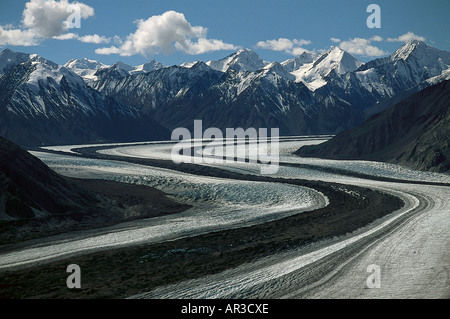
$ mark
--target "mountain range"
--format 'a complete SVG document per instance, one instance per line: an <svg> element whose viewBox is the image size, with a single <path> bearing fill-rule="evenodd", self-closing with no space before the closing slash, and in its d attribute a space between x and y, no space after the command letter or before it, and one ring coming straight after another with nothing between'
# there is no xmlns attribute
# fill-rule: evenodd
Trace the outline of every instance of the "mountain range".
<svg viewBox="0 0 450 319"><path fill-rule="evenodd" d="M140 66L130 66L120 62L110 65L87 59L69 61L64 65L58 65L37 55L13 52L7 48L0 52L0 134L21 145L30 146L85 143L138 141L170 138L170 131L178 127L192 128L195 119L203 119L203 127L216 127L223 130L228 127L279 127L281 135L320 134L335 134L361 124L369 116L397 103L399 98L404 98L429 86L450 78L450 52L439 50L419 41L409 41L391 55L364 63L336 46L324 53L306 52L296 58L279 63L264 61L253 51L246 49L240 50L220 60L165 66L153 60Z"/></svg>
<svg viewBox="0 0 450 319"><path fill-rule="evenodd" d="M0 135L24 146L33 146L87 142L116 141L130 141L152 139L166 139L170 136L168 130L134 108L119 101L113 97L107 96L99 92L87 85L83 78L64 66L58 65L37 55L18 53L5 49L0 54Z"/></svg>

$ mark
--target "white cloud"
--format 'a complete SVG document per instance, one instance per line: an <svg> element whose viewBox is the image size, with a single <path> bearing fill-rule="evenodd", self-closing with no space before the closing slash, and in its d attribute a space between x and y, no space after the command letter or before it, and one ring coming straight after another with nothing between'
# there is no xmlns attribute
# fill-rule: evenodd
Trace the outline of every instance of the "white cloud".
<svg viewBox="0 0 450 319"><path fill-rule="evenodd" d="M145 56L160 53L169 54L176 50L184 52L188 54L199 54L207 52L222 50L233 50L238 48L234 45L225 43L220 40L206 38L207 32L206 28L199 26L192 26L186 19L183 13L172 11L168 11L160 15L153 16L145 20L137 20L137 30L128 36L119 47L115 46L107 48L99 48L95 52L99 54L119 54L123 56L129 56L137 54Z"/></svg>
<svg viewBox="0 0 450 319"><path fill-rule="evenodd" d="M25 45L23 46L37 45L42 41L49 38L64 39L74 38L72 33L64 34L69 30L69 26L66 22L75 12L79 15L80 19L85 19L94 16L94 9L86 4L79 2L69 3L68 0L30 0L25 4L25 8L22 13L22 19L20 28L4 27L0 26L0 45ZM87 38L87 41L93 41L99 39Z"/></svg>
<svg viewBox="0 0 450 319"><path fill-rule="evenodd" d="M329 39L331 40L331 41L335 43L338 43L342 41L338 38L333 37Z"/></svg>
<svg viewBox="0 0 450 319"><path fill-rule="evenodd" d="M286 38L281 38L277 39L263 41L260 41L256 44L256 48L265 49L276 51L282 51L289 54L294 55L299 55L308 50L304 49L303 46L311 44L311 41L302 39L295 39L291 40Z"/></svg>
<svg viewBox="0 0 450 319"><path fill-rule="evenodd" d="M111 40L109 38L102 36L97 35L99 34L95 34L91 35L87 35L79 37L80 42L89 43L99 44L104 43L109 43Z"/></svg>
<svg viewBox="0 0 450 319"><path fill-rule="evenodd" d="M97 34L90 35L80 36L78 34L72 33L66 33L61 35L53 37L53 39L62 40L77 40L86 43L91 43L98 44L107 43L111 42L111 39L103 36L100 36Z"/></svg>
<svg viewBox="0 0 450 319"><path fill-rule="evenodd" d="M186 40L186 42L176 42L175 47L179 50L192 55L221 50L234 50L239 48L231 44L224 43L223 41L215 39L198 38L197 42L193 42L190 40Z"/></svg>
<svg viewBox="0 0 450 319"><path fill-rule="evenodd" d="M378 41L379 39L378 36L375 40L360 38L354 38L347 41L344 41L339 44L339 47L345 51L351 54L369 57L376 57L381 56L389 54L388 53L379 48L372 45L371 44L372 41Z"/></svg>
<svg viewBox="0 0 450 319"><path fill-rule="evenodd" d="M64 33L66 34L57 35L59 36L54 36L53 39L62 40L73 40L78 39L78 35L74 33Z"/></svg>
<svg viewBox="0 0 450 319"><path fill-rule="evenodd" d="M304 52L308 52L310 51L301 47L294 47L296 48L292 48L292 50L288 51L285 52L294 56L297 56L303 54Z"/></svg>
<svg viewBox="0 0 450 319"><path fill-rule="evenodd" d="M0 25L0 46L6 45L19 46L34 46L38 44L38 40L35 34L32 30L24 30L18 29L4 28Z"/></svg>
<svg viewBox="0 0 450 319"><path fill-rule="evenodd" d="M372 41L379 42L383 41L383 38L379 36L374 36L369 39Z"/></svg>
<svg viewBox="0 0 450 319"><path fill-rule="evenodd" d="M95 52L96 54L107 55L116 54L120 54L122 53L120 48L114 47L116 46L113 46L109 47L105 47L96 49Z"/></svg>
<svg viewBox="0 0 450 319"><path fill-rule="evenodd" d="M387 41L390 42L409 42L407 41L414 40L425 41L427 40L423 37L415 34L411 32L408 32L396 38L388 38Z"/></svg>
<svg viewBox="0 0 450 319"><path fill-rule="evenodd" d="M94 9L88 5L78 2L74 3L70 3L66 0L54 1L56 0L31 0L25 4L25 8L22 14L23 18L22 22L25 27L34 30L39 37L46 38L50 38L61 34L69 29L65 22L74 12L79 12L81 18L85 19L94 16Z"/></svg>

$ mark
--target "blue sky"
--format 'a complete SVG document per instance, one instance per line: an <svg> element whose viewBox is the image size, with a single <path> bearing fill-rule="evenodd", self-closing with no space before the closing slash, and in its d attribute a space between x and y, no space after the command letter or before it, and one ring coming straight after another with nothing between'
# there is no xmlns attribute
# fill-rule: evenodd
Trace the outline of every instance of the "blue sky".
<svg viewBox="0 0 450 319"><path fill-rule="evenodd" d="M450 29L450 1L446 0L369 0L319 0L313 1L291 0L221 0L80 0L78 4L71 0L0 0L0 50L6 47L16 51L35 53L55 62L62 64L73 58L90 58L109 64L120 61L136 66L154 58L166 65L171 65L200 60L205 61L222 58L240 48L254 49L264 60L282 62L306 50L313 51L327 50L333 45L339 46L363 61L366 61L392 53L408 39L420 39L437 48L450 51L450 38L448 33ZM381 12L381 28L369 28L366 23L370 14L365 11L371 3L379 5ZM80 28L69 28L61 26L68 16L74 12L73 6L78 6L81 15Z"/></svg>

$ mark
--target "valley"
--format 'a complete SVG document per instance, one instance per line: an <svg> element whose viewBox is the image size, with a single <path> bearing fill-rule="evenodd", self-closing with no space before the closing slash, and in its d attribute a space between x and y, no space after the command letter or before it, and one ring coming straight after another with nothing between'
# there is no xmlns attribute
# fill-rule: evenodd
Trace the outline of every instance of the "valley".
<svg viewBox="0 0 450 319"><path fill-rule="evenodd" d="M173 143L160 142L107 146L95 151L101 158L85 155L78 145L61 147L32 152L58 173L70 177L108 180L151 186L170 195L171 199L193 206L182 213L132 221L86 232L76 232L36 240L24 245L14 246L0 254L0 278L5 282L18 294L48 298L96 298L100 297L141 298L339 298L343 296L350 298L442 298L448 294L447 265L449 260L447 230L450 211L447 200L450 190L450 178L444 174L415 171L395 165L374 162L322 160L293 156L292 152L302 145L321 143L328 138L291 137L280 139L280 166L276 176L261 176L258 163L190 164L191 169L175 168L167 163ZM64 278L64 264L78 263L83 271L84 288L70 292L58 278ZM381 266L382 282L380 289L368 289L364 282L370 274L365 270L371 263ZM14 289L32 274L36 277L27 288L28 293ZM342 170L364 175L342 175ZM380 181L394 176L397 181Z"/></svg>
<svg viewBox="0 0 450 319"><path fill-rule="evenodd" d="M233 52L222 58L168 65L153 60L134 66L119 61L108 64L88 58L69 58L66 64L58 64L42 56L2 49L0 60L0 298L9 299L127 299L246 299L316 299L449 298L450 230L449 120L450 52L434 48L409 32L403 44L389 55L363 62L342 48L350 44L333 37L330 41L342 44L317 51L302 50L300 55L284 61L266 61L250 49L234 47ZM82 275L81 289L69 289L66 283L68 265L79 265ZM171 11L168 16L185 17ZM379 36L366 41L382 41Z"/></svg>

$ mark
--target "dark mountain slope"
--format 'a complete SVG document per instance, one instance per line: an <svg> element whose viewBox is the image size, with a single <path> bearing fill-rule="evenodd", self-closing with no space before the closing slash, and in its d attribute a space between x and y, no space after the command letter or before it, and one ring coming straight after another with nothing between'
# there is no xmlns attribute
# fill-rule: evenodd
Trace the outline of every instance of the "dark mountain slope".
<svg viewBox="0 0 450 319"><path fill-rule="evenodd" d="M112 181L71 179L58 175L37 158L10 141L0 137L0 247L4 244L40 237L44 237L69 231L102 227L116 224L123 221L141 218L149 218L162 215L177 213L189 208L190 206L178 203L166 197L164 193L156 189L141 185L126 184Z"/></svg>
<svg viewBox="0 0 450 319"><path fill-rule="evenodd" d="M54 172L38 159L11 142L0 136L0 220L41 217L51 215L66 214L72 212L79 211L83 208L98 204L99 200L95 197L69 183L65 179Z"/></svg>
<svg viewBox="0 0 450 319"><path fill-rule="evenodd" d="M332 139L319 145L303 147L296 152L299 156L320 157L334 159L352 159L384 161L406 165L416 169L440 172L450 172L450 81L446 80L414 94L392 107L371 117L367 122L356 128L340 133Z"/></svg>

